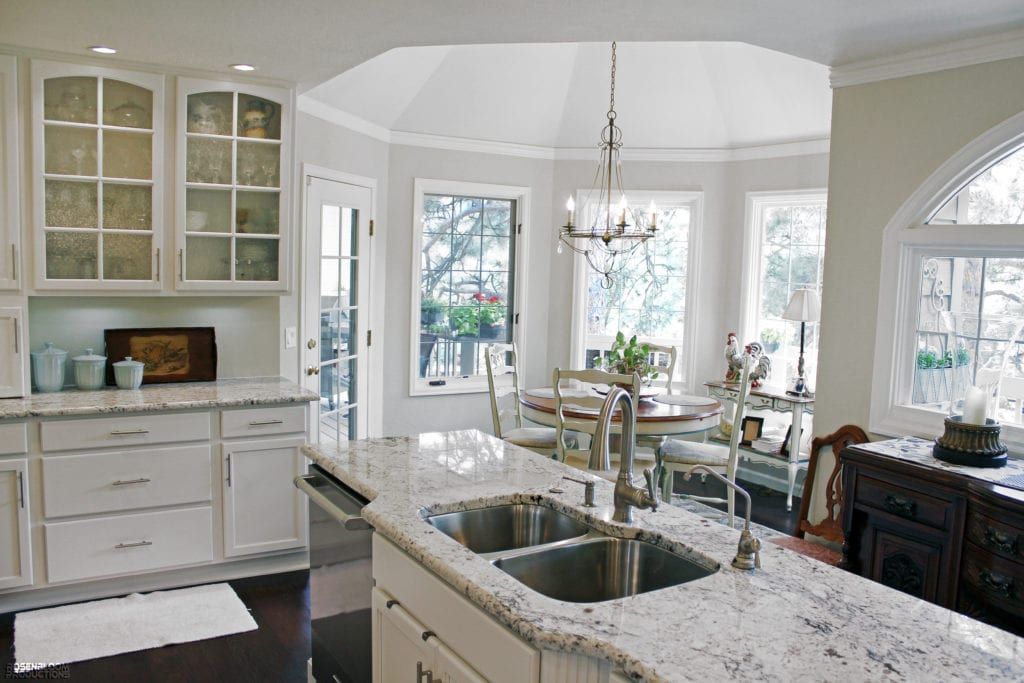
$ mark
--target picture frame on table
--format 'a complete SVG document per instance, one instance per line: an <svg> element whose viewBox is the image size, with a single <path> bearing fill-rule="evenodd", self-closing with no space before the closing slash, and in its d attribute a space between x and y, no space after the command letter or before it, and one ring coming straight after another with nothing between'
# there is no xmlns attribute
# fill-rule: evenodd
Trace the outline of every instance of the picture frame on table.
<svg viewBox="0 0 1024 683"><path fill-rule="evenodd" d="M751 416L743 417L741 428L741 445L750 447L754 440L761 438L765 420L761 417Z"/></svg>
<svg viewBox="0 0 1024 683"><path fill-rule="evenodd" d="M793 426L790 424L787 429L785 437L780 451L780 455L788 460L789 457L789 447L791 436ZM802 439L803 430L801 427L800 434L800 439Z"/></svg>

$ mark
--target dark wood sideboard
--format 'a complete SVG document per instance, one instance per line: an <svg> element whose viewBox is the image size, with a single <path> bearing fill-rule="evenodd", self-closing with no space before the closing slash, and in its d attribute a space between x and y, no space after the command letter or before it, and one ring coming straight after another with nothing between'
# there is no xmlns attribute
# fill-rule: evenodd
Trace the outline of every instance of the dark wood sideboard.
<svg viewBox="0 0 1024 683"><path fill-rule="evenodd" d="M843 567L857 574L1020 635L1024 635L1024 492L965 474L937 463L880 454L855 445L842 451L844 500L843 525L845 536Z"/></svg>

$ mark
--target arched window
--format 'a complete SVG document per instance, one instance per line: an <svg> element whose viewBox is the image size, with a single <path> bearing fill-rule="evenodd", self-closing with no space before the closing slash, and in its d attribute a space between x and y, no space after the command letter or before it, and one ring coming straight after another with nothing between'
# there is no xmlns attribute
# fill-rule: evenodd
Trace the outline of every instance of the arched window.
<svg viewBox="0 0 1024 683"><path fill-rule="evenodd" d="M998 401L993 401L989 416L1003 422L1005 442L1024 444L1024 204L1024 112L980 137L940 167L904 205L887 227L884 241L870 429L883 434L941 434L943 417L950 412L960 413L966 387L1001 379Z"/></svg>

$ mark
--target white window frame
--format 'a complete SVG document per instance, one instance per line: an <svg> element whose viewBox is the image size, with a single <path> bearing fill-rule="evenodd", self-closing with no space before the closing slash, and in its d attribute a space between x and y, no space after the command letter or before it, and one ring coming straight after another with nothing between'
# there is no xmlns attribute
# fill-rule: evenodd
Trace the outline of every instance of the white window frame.
<svg viewBox="0 0 1024 683"><path fill-rule="evenodd" d="M680 203L690 204L690 218L687 248L687 281L685 333L681 348L678 347L677 366L682 370L683 382L673 386L674 390L694 393L696 384L696 352L697 338L695 321L699 319L699 290L700 280L698 268L703 222L704 191L678 190L662 190L656 191L630 190L625 193L630 204L636 207L645 207L652 201L661 206ZM573 292L571 314L571 363L573 367L585 368L586 356L586 312L587 278L590 267L583 254L573 253ZM592 189L577 189L575 195L578 216L585 216L587 197L593 195ZM612 205L617 204L620 194L616 191L612 196Z"/></svg>
<svg viewBox="0 0 1024 683"><path fill-rule="evenodd" d="M1024 111L993 128L966 145L938 168L906 201L889 222L884 231L869 424L870 432L890 436L911 434L937 438L943 431L944 412L910 404L917 346L917 326L920 302L921 261L923 256L944 256L1024 258L1024 225L927 224L929 218L980 173L1024 143ZM1024 449L1024 426L1004 423L1001 438L1012 449Z"/></svg>
<svg viewBox="0 0 1024 683"><path fill-rule="evenodd" d="M767 209L819 202L827 204L827 188L811 188L800 190L752 192L746 193L746 213L745 234L743 242L743 265L741 279L740 327L737 331L741 343L754 339L757 329L757 321L760 308L762 288L764 220Z"/></svg>
<svg viewBox="0 0 1024 683"><path fill-rule="evenodd" d="M531 191L529 187L422 178L414 178L411 303L409 335L409 396L425 396L488 392L486 373L468 377L446 377L444 386L431 386L428 378L419 378L419 356L421 251L423 240L423 209L424 195L433 194L480 197L512 200L516 202L516 225L511 226L516 232L514 256L515 264L513 287L514 309L510 312L513 323L512 338L517 347L520 368L524 367L527 354L525 316L521 316L528 293L528 245Z"/></svg>

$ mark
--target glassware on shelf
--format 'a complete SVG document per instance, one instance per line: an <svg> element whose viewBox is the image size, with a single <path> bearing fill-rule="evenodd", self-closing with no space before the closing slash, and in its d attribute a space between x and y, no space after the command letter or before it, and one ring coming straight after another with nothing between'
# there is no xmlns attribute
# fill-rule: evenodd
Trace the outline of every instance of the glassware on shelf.
<svg viewBox="0 0 1024 683"><path fill-rule="evenodd" d="M77 123L97 123L96 111L98 79L94 77L61 77L47 79L44 83L44 117L49 120Z"/></svg>
<svg viewBox="0 0 1024 683"><path fill-rule="evenodd" d="M280 168L280 146L272 144L258 143L239 141L237 146L238 166L238 185L269 187L278 187Z"/></svg>
<svg viewBox="0 0 1024 683"><path fill-rule="evenodd" d="M238 238L236 242L236 279L242 281L276 281L278 277L278 239L264 239Z"/></svg>
<svg viewBox="0 0 1024 683"><path fill-rule="evenodd" d="M93 129L72 128L48 125L44 129L44 169L46 173L82 176L97 176L97 132Z"/></svg>
<svg viewBox="0 0 1024 683"><path fill-rule="evenodd" d="M153 93L148 89L118 80L106 78L103 82L103 100L104 106L103 121L104 125L149 129L153 127Z"/></svg>
<svg viewBox="0 0 1024 683"><path fill-rule="evenodd" d="M231 190L214 190L190 188L186 190L186 218L185 227L188 232L230 233L231 229L229 216L231 200Z"/></svg>
<svg viewBox="0 0 1024 683"><path fill-rule="evenodd" d="M231 184L231 142L226 140L197 138L189 138L187 142L186 167L186 181L191 182L214 184Z"/></svg>

